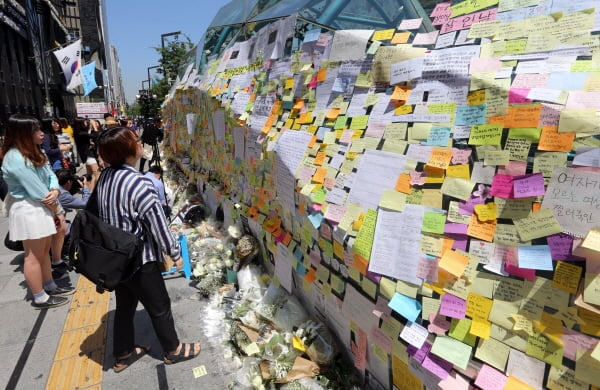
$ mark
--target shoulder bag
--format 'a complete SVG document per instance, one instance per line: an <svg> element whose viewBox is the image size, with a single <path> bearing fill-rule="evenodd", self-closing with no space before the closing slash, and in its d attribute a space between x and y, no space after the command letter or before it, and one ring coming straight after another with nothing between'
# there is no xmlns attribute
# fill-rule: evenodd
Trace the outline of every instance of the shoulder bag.
<svg viewBox="0 0 600 390"><path fill-rule="evenodd" d="M101 220L98 211L97 188L95 188L90 197L85 209L79 211L73 220L71 228L69 253L71 266L76 272L81 274L96 285L96 291L102 294L105 290L112 291L121 283L130 279L142 264L143 241L135 235L118 228Z"/></svg>

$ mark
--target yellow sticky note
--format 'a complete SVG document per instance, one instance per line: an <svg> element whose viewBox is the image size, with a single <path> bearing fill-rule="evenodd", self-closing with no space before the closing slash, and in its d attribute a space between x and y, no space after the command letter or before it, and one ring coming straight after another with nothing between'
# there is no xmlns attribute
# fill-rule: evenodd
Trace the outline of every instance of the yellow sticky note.
<svg viewBox="0 0 600 390"><path fill-rule="evenodd" d="M593 134L600 134L600 125L595 109L588 108L584 109L565 109L560 112L560 117L558 129L558 133L571 132Z"/></svg>
<svg viewBox="0 0 600 390"><path fill-rule="evenodd" d="M468 295L467 304L466 315L474 319L483 320L487 320L492 307L493 302L492 300L478 294L471 292Z"/></svg>
<svg viewBox="0 0 600 390"><path fill-rule="evenodd" d="M483 339L489 339L491 330L491 323L486 320L473 320L469 332L471 335L479 337Z"/></svg>
<svg viewBox="0 0 600 390"><path fill-rule="evenodd" d="M203 376L207 374L207 371L205 366L203 365L196 367L193 370L193 372L194 378L198 378Z"/></svg>
<svg viewBox="0 0 600 390"><path fill-rule="evenodd" d="M377 284L376 284L368 278L364 276L361 283L361 287L365 293L371 297L371 298L375 299L375 298L377 294Z"/></svg>
<svg viewBox="0 0 600 390"><path fill-rule="evenodd" d="M391 210L402 211L406 202L407 194L392 190L384 190L379 203L379 207Z"/></svg>
<svg viewBox="0 0 600 390"><path fill-rule="evenodd" d="M372 39L374 41L378 41L391 40L394 35L395 29L387 29L385 30L379 30L374 32Z"/></svg>
<svg viewBox="0 0 600 390"><path fill-rule="evenodd" d="M469 164L460 164L458 165L452 165L447 167L446 170L446 175L448 176L466 179L466 180L470 180L470 169Z"/></svg>
<svg viewBox="0 0 600 390"><path fill-rule="evenodd" d="M246 346L244 350L248 356L252 356L251 355L260 353L260 349L257 343L255 342Z"/></svg>
<svg viewBox="0 0 600 390"><path fill-rule="evenodd" d="M581 275L582 268L567 262L562 261L558 261L556 267L553 278L552 287L561 289L570 293L574 295L577 291Z"/></svg>
<svg viewBox="0 0 600 390"><path fill-rule="evenodd" d="M497 206L494 202L490 202L485 204L479 204L474 206L474 210L477 215L477 218L481 221L489 221L497 219Z"/></svg>

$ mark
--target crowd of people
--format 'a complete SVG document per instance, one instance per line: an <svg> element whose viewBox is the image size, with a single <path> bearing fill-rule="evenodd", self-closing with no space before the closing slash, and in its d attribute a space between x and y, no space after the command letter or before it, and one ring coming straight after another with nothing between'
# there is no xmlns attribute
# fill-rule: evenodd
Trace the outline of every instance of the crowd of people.
<svg viewBox="0 0 600 390"><path fill-rule="evenodd" d="M156 155L160 138L160 122L149 123L144 129L138 129L132 120L119 121L109 115L104 116L104 125L95 119L76 119L71 126L65 118L50 118L39 120L28 115L14 114L8 119L0 152L2 163L0 189L5 214L8 218L8 233L11 240L22 241L24 252L23 274L31 295L32 306L36 309L46 309L65 305L75 290L72 286L56 282L69 277L65 238L69 236L69 226L66 216L66 211L85 208L89 198L98 199L98 214L103 221L138 236L144 243L143 264L128 281L118 286L115 291L116 307L114 326L114 370L119 373L149 351L149 347L135 344L134 317L137 305L140 301L150 316L154 328L164 352L164 363L170 364L194 358L200 353L200 343L182 343L177 336L169 298L158 262L164 262L167 254L179 269L183 266L180 244L170 232L168 220L170 212L168 207L167 192L161 179L162 169ZM76 176L76 167L84 163L86 175ZM144 160L150 161L149 171L143 175ZM153 155L145 155L149 146Z"/></svg>

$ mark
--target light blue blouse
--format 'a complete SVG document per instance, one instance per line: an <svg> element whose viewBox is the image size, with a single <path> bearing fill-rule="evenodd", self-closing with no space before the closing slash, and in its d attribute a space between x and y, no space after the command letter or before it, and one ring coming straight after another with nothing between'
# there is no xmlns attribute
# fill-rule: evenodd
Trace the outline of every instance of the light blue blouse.
<svg viewBox="0 0 600 390"><path fill-rule="evenodd" d="M2 164L2 168L3 176L8 186L8 193L19 200L28 197L37 200L41 200L45 198L48 192L52 189L59 189L58 178L47 163L40 167L35 167L31 161L25 159L18 149L12 148L5 154Z"/></svg>

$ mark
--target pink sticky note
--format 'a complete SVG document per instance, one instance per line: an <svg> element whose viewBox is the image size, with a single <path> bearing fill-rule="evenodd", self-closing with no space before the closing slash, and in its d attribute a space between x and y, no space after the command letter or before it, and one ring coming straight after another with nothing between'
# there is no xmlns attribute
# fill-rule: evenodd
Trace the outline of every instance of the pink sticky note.
<svg viewBox="0 0 600 390"><path fill-rule="evenodd" d="M366 367L367 359L367 335L362 329L358 329L358 342L356 346L356 351L355 356L354 365L358 370L364 371Z"/></svg>
<svg viewBox="0 0 600 390"><path fill-rule="evenodd" d="M441 28L441 33L443 34L454 31L461 30L469 28L472 24L482 22L495 20L499 8L495 8L453 18L444 23Z"/></svg>
<svg viewBox="0 0 600 390"><path fill-rule="evenodd" d="M367 137L380 138L382 138L384 134L387 123L381 122L373 122L368 124L368 126L364 135Z"/></svg>
<svg viewBox="0 0 600 390"><path fill-rule="evenodd" d="M502 67L499 57L490 58L486 58L472 57L470 63L469 70L469 74L477 73L482 72L500 71Z"/></svg>
<svg viewBox="0 0 600 390"><path fill-rule="evenodd" d="M413 185L423 185L425 182L425 178L426 176L424 172L420 172L413 170L412 169L409 173L410 179L410 184Z"/></svg>
<svg viewBox="0 0 600 390"><path fill-rule="evenodd" d="M392 348L393 340L382 331L377 325L373 325L373 326L369 335L369 341L374 342L386 352L386 353L391 354L392 352Z"/></svg>
<svg viewBox="0 0 600 390"><path fill-rule="evenodd" d="M451 13L450 9L449 9L452 3L450 2L444 2L442 3L438 3L435 7L430 15L432 17L438 16L438 15L442 14Z"/></svg>
<svg viewBox="0 0 600 390"><path fill-rule="evenodd" d="M448 317L460 319L464 319L467 305L465 300L448 293L447 293L442 296L441 301L440 314Z"/></svg>
<svg viewBox="0 0 600 390"><path fill-rule="evenodd" d="M513 199L513 176L508 175L496 174L493 179L491 190L491 194L498 197L508 199Z"/></svg>
<svg viewBox="0 0 600 390"><path fill-rule="evenodd" d="M452 370L453 364L433 354L429 353L425 358L422 363L423 367L435 375L442 380L447 378Z"/></svg>
<svg viewBox="0 0 600 390"><path fill-rule="evenodd" d="M584 350L592 351L598 342L598 339L591 337L576 331L565 328L563 328L564 333L560 340L563 342L564 347L563 356L568 359L575 361L577 349Z"/></svg>
<svg viewBox="0 0 600 390"><path fill-rule="evenodd" d="M527 167L527 161L510 161L508 165L502 166L498 166L497 173L499 174L515 176L525 174Z"/></svg>
<svg viewBox="0 0 600 390"><path fill-rule="evenodd" d="M501 390L503 389L508 378L503 374L495 369L485 364L484 363L478 374L474 384L484 390Z"/></svg>
<svg viewBox="0 0 600 390"><path fill-rule="evenodd" d="M533 100L527 98L528 93L529 95L530 89L528 88L511 88L508 94L509 104L527 103L532 101Z"/></svg>
<svg viewBox="0 0 600 390"><path fill-rule="evenodd" d="M453 155L452 156L451 163L454 164L467 164L472 153L472 149L464 149L452 148Z"/></svg>
<svg viewBox="0 0 600 390"><path fill-rule="evenodd" d="M526 279L527 280L535 280L536 275L534 269L520 268L518 265L518 251L511 251L507 253L504 259L505 260L504 269L508 274ZM510 248L513 249L518 249L516 248Z"/></svg>
<svg viewBox="0 0 600 390"><path fill-rule="evenodd" d="M445 319L445 317L432 313L431 313L429 317L429 321L428 330L430 333L441 334L439 335L445 334L451 328L451 323Z"/></svg>
<svg viewBox="0 0 600 390"><path fill-rule="evenodd" d="M436 282L438 279L438 269L439 259L433 257L431 258L424 255L420 255L418 263L416 277L420 278L429 282Z"/></svg>
<svg viewBox="0 0 600 390"><path fill-rule="evenodd" d="M346 212L346 207L344 206L337 205L333 204L329 204L326 211L325 210L324 218L334 223L339 223L341 219L344 215Z"/></svg>
<svg viewBox="0 0 600 390"><path fill-rule="evenodd" d="M545 190L543 174L540 172L532 174L524 175L513 177L514 198L518 198L536 196L542 196L545 194Z"/></svg>

